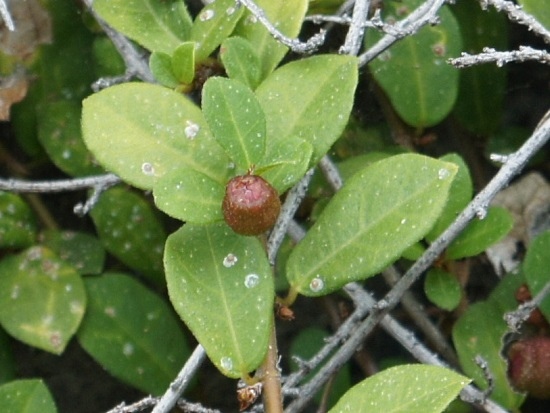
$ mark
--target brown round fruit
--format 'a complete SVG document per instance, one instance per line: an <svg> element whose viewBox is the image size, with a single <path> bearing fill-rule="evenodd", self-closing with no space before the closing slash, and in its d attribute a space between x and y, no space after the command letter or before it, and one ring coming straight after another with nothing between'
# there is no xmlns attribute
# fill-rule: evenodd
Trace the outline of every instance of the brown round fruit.
<svg viewBox="0 0 550 413"><path fill-rule="evenodd" d="M236 233L243 235L259 235L272 228L275 223L280 211L281 205L279 197L275 189L265 180L257 175L249 174L235 177L228 182L222 206L222 209L225 221Z"/></svg>
<svg viewBox="0 0 550 413"><path fill-rule="evenodd" d="M526 392L537 398L546 399L550 398L550 338L541 336L517 341L511 345L508 351L508 357L509 361L508 374L511 382L516 389L520 391Z"/></svg>

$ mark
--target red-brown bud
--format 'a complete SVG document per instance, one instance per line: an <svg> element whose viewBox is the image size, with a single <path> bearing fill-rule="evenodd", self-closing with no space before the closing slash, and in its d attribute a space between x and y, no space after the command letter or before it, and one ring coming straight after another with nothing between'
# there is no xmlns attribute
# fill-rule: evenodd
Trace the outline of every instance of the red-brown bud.
<svg viewBox="0 0 550 413"><path fill-rule="evenodd" d="M511 382L517 390L528 393L537 398L546 399L550 398L550 338L541 336L518 341L512 344L508 351L509 366L508 373Z"/></svg>

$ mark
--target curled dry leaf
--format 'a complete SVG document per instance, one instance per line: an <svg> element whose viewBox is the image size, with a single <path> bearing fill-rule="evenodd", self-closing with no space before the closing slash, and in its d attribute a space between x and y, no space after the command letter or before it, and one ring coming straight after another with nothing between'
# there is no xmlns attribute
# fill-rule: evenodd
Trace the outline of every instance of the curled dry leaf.
<svg viewBox="0 0 550 413"><path fill-rule="evenodd" d="M517 268L521 259L521 251L525 249L536 235L550 228L550 186L539 173L530 173L522 178L506 189L498 193L491 205L501 206L507 209L512 215L514 219L514 225L511 231L503 240L487 249L487 255L497 274L501 276Z"/></svg>
<svg viewBox="0 0 550 413"><path fill-rule="evenodd" d="M0 121L7 121L10 117L10 111L11 105L22 100L26 95L28 87L28 79L23 70L16 70L14 73L6 77L0 78Z"/></svg>
<svg viewBox="0 0 550 413"><path fill-rule="evenodd" d="M6 0L6 4L14 22L15 30L11 32L5 24L0 25L0 50L5 54L23 59L31 55L38 45L51 42L52 38L51 18L48 13L42 6L38 0Z"/></svg>

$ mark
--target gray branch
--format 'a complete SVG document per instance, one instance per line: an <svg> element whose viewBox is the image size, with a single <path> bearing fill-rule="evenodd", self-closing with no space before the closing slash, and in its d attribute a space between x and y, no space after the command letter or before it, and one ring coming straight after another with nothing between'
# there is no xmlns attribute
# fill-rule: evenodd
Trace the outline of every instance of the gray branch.
<svg viewBox="0 0 550 413"><path fill-rule="evenodd" d="M28 181L10 178L6 179L0 178L0 190L9 191L19 193L49 193L66 192L97 187L106 188L121 182L120 178L113 174L103 174L105 175L89 176L90 177L45 181Z"/></svg>
<svg viewBox="0 0 550 413"><path fill-rule="evenodd" d="M462 53L461 57L449 59L448 63L458 68L463 68L475 65L487 63L495 63L498 67L502 67L505 63L515 62L536 61L540 63L550 65L550 53L541 50L537 50L527 46L520 46L519 50L511 51L497 51L492 48L483 48L482 53L473 55L466 53Z"/></svg>
<svg viewBox="0 0 550 413"><path fill-rule="evenodd" d="M0 0L0 16L4 22L9 31L15 31L15 26L7 5L5 0Z"/></svg>
<svg viewBox="0 0 550 413"><path fill-rule="evenodd" d="M356 0L354 6L350 27L347 34L344 45L340 49L338 53L356 56L358 53L362 43L365 29L364 23L368 16L370 0Z"/></svg>

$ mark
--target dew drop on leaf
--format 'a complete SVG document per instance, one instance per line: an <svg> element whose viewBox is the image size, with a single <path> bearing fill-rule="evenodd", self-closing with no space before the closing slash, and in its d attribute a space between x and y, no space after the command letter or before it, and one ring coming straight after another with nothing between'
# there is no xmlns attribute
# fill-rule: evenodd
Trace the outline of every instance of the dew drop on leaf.
<svg viewBox="0 0 550 413"><path fill-rule="evenodd" d="M309 285L311 291L316 292L320 292L324 287L324 282L320 277L316 277L312 279Z"/></svg>
<svg viewBox="0 0 550 413"><path fill-rule="evenodd" d="M200 21L207 21L213 18L215 14L214 10L208 9L209 10L204 10L199 16Z"/></svg>
<svg viewBox="0 0 550 413"><path fill-rule="evenodd" d="M197 135L200 130L200 126L197 124L189 120L186 121L186 126L184 130L185 135L188 139L193 140Z"/></svg>
<svg viewBox="0 0 550 413"><path fill-rule="evenodd" d="M152 164L148 162L146 162L142 164L141 169L144 175L153 176L155 171L154 172L154 168Z"/></svg>
<svg viewBox="0 0 550 413"><path fill-rule="evenodd" d="M245 283L246 288L253 288L259 284L260 278L257 274L251 273L252 274L248 274L245 278L244 285Z"/></svg>
<svg viewBox="0 0 550 413"><path fill-rule="evenodd" d="M125 343L122 350L123 354L128 357L132 355L134 352L134 347L132 343Z"/></svg>
<svg viewBox="0 0 550 413"><path fill-rule="evenodd" d="M438 172L438 178L441 180L443 180L449 177L450 175L450 171L445 168L440 168Z"/></svg>
<svg viewBox="0 0 550 413"><path fill-rule="evenodd" d="M236 10L236 8L234 7L228 7L226 11L226 14L229 16L233 15Z"/></svg>
<svg viewBox="0 0 550 413"><path fill-rule="evenodd" d="M19 297L20 289L19 285L14 285L12 289L10 297L14 300L18 298Z"/></svg>
<svg viewBox="0 0 550 413"><path fill-rule="evenodd" d="M233 368L233 362L231 358L229 357L222 357L220 361L221 367L224 369L228 371L231 371Z"/></svg>
<svg viewBox="0 0 550 413"><path fill-rule="evenodd" d="M238 257L235 255L231 253L230 253L224 257L223 262L224 267L229 268L236 264L238 260Z"/></svg>

